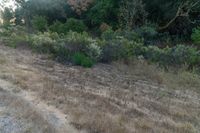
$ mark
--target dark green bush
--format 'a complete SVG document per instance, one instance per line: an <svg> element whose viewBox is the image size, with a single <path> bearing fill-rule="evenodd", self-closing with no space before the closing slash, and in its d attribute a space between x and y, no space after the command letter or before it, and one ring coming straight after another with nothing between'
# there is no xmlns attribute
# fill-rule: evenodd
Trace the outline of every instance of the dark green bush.
<svg viewBox="0 0 200 133"><path fill-rule="evenodd" d="M191 34L191 39L192 39L194 43L200 45L200 27L196 28L193 30L192 36Z"/></svg>
<svg viewBox="0 0 200 133"><path fill-rule="evenodd" d="M148 60L158 63L163 66L178 66L187 65L191 67L200 65L200 51L199 51L195 48L188 46L182 45L178 45L171 48L167 48L161 49L155 46L153 46L147 47L146 52L145 50L144 57Z"/></svg>
<svg viewBox="0 0 200 133"><path fill-rule="evenodd" d="M195 48L188 46L180 45L178 45L174 47L170 49L169 48L168 55L171 57L170 60L171 58L170 62L171 60L170 64L184 65L185 64L192 66L194 66L200 64L200 51L199 51Z"/></svg>
<svg viewBox="0 0 200 133"><path fill-rule="evenodd" d="M66 23L64 25L64 29L67 31L65 33L71 30L72 31L80 33L87 30L87 28L83 21L82 20L78 20L73 18L69 18L71 19L68 19Z"/></svg>
<svg viewBox="0 0 200 133"><path fill-rule="evenodd" d="M115 38L115 32L111 29L107 29L109 30L104 31L101 36L102 39L107 40L111 40Z"/></svg>
<svg viewBox="0 0 200 133"><path fill-rule="evenodd" d="M70 32L65 36L64 41L65 45L65 49L68 49L71 54L73 54L77 52L79 52L83 53L87 56L94 60L94 61L98 61L100 57L101 53L101 49L99 45L99 41L95 39L94 39L85 32L81 33L74 32Z"/></svg>
<svg viewBox="0 0 200 133"><path fill-rule="evenodd" d="M102 33L101 38L104 40L109 41L107 40L112 40L116 39L120 37L124 37L123 38L128 40L130 41L139 42L143 42L143 40L141 36L137 33L134 31L124 30L120 31L122 30L116 31L111 30L113 29L110 29L106 30L106 31Z"/></svg>
<svg viewBox="0 0 200 133"><path fill-rule="evenodd" d="M41 16L34 16L32 20L32 24L34 29L42 32L46 31L48 26L48 23L45 17Z"/></svg>
<svg viewBox="0 0 200 133"><path fill-rule="evenodd" d="M111 62L116 60L130 58L128 57L133 56L133 51L134 53L133 48L135 44L136 46L137 42L131 41L128 40L123 37L119 36L114 39L103 42L105 43L103 47L102 54L102 58L100 59L104 62Z"/></svg>
<svg viewBox="0 0 200 133"><path fill-rule="evenodd" d="M57 32L59 34L66 33L67 31L68 30L64 29L64 24L59 21L55 21L52 25L49 26L49 30L52 32Z"/></svg>
<svg viewBox="0 0 200 133"><path fill-rule="evenodd" d="M137 28L135 31L141 39L142 37L144 41L144 43L149 45L153 43L154 41L158 39L157 36L158 36L158 32L157 32L155 27L149 26L144 26L140 28Z"/></svg>
<svg viewBox="0 0 200 133"><path fill-rule="evenodd" d="M87 26L84 24L82 20L74 19L75 18L70 18L65 22L67 23L61 23L60 21L56 21L50 26L49 27L50 31L59 33L60 34L66 34L70 31L78 32L79 33L83 32L87 30Z"/></svg>
<svg viewBox="0 0 200 133"><path fill-rule="evenodd" d="M93 60L88 57L82 53L76 53L72 56L72 60L75 65L78 65L89 68L93 66L94 64Z"/></svg>

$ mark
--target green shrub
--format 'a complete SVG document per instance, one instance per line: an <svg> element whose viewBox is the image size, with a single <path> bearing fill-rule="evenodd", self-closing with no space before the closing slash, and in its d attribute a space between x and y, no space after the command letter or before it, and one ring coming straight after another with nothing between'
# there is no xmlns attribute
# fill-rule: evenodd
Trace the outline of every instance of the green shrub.
<svg viewBox="0 0 200 133"><path fill-rule="evenodd" d="M64 24L59 21L55 21L52 25L49 26L49 28L51 32L55 32L59 34L62 34L63 32L63 34L67 32L66 28L65 30L64 28Z"/></svg>
<svg viewBox="0 0 200 133"><path fill-rule="evenodd" d="M78 65L89 68L93 66L94 64L95 63L91 60L93 59L91 59L82 53L76 53L72 56L72 60L75 65Z"/></svg>
<svg viewBox="0 0 200 133"><path fill-rule="evenodd" d="M29 41L30 41L32 45L31 45L33 49L39 52L46 53L55 53L56 41L56 39L53 39L52 34L48 32L43 32L45 33L41 33L35 34L31 36Z"/></svg>
<svg viewBox="0 0 200 133"><path fill-rule="evenodd" d="M194 43L200 45L200 27L194 29L192 34L191 37Z"/></svg>
<svg viewBox="0 0 200 133"><path fill-rule="evenodd" d="M180 45L178 45L170 49L168 53L171 58L171 60L170 64L184 65L185 64L192 66L197 65L200 63L200 51L199 51L195 48L188 46Z"/></svg>
<svg viewBox="0 0 200 133"><path fill-rule="evenodd" d="M27 35L24 27L20 26L10 26L8 27L2 27L0 31L1 41L8 46L15 48L18 46L16 45L23 43L27 41Z"/></svg>
<svg viewBox="0 0 200 133"><path fill-rule="evenodd" d="M107 40L111 40L115 38L115 32L111 29L107 29L109 30L104 31L101 36L101 38Z"/></svg>
<svg viewBox="0 0 200 133"><path fill-rule="evenodd" d="M6 44L8 44L6 45L14 48L18 47L16 46L21 44L19 43L23 43L27 41L27 35L22 35L14 33L12 33L10 37L8 39Z"/></svg>
<svg viewBox="0 0 200 133"><path fill-rule="evenodd" d="M106 41L103 47L102 56L101 60L104 62L111 62L116 60L130 58L128 57L133 56L134 50L134 45L139 44L136 42L127 40L127 39L121 36L116 37L115 39Z"/></svg>
<svg viewBox="0 0 200 133"><path fill-rule="evenodd" d="M109 29L107 30L106 31L102 33L101 38L108 41L109 40L115 39L121 37L122 37L130 41L139 42L143 42L142 36L141 38L140 36L137 32L133 31L126 30L120 31L121 30L117 31L113 31L112 29Z"/></svg>
<svg viewBox="0 0 200 133"><path fill-rule="evenodd" d="M188 46L182 45L178 45L171 48L167 48L161 49L156 46L151 46L147 47L145 53L144 52L144 57L148 60L158 63L163 66L178 66L187 65L191 67L200 65L200 51L199 51L195 48Z"/></svg>
<svg viewBox="0 0 200 133"><path fill-rule="evenodd" d="M64 29L66 30L65 34L66 33L71 30L72 31L80 33L87 30L87 28L85 24L84 24L82 20L78 20L73 18L69 18L71 19L68 19L66 23L64 25Z"/></svg>
<svg viewBox="0 0 200 133"><path fill-rule="evenodd" d="M80 33L86 31L87 29L86 25L84 24L82 20L78 20L73 18L69 18L66 23L61 23L60 21L56 21L50 26L49 27L50 31L59 33L60 34L66 34L70 31L72 31Z"/></svg>
<svg viewBox="0 0 200 133"><path fill-rule="evenodd" d="M43 32L47 30L48 24L46 18L42 16L34 16L32 20L32 24L34 29L39 31Z"/></svg>
<svg viewBox="0 0 200 133"><path fill-rule="evenodd" d="M64 39L65 41L65 48L69 50L67 51L70 51L70 53L75 54L73 53L79 52L83 53L95 61L99 61L98 60L101 54L101 49L98 44L99 42L98 40L94 39L91 37L85 32L81 33L73 32L69 32Z"/></svg>
<svg viewBox="0 0 200 133"><path fill-rule="evenodd" d="M140 38L143 38L145 44L148 45L154 44L155 41L161 39L159 38L158 37L158 32L157 32L155 27L151 26L142 26L144 27L137 28L135 31Z"/></svg>
<svg viewBox="0 0 200 133"><path fill-rule="evenodd" d="M130 41L139 42L139 43L143 43L143 41L142 37L140 37L138 33L134 31L126 30L122 30L124 31L119 31L115 32L115 36L122 36L126 39Z"/></svg>

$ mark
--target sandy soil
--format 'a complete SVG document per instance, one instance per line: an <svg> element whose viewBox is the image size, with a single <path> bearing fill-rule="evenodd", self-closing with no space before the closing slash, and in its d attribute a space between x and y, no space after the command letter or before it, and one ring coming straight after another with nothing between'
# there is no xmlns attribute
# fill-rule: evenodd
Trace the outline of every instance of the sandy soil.
<svg viewBox="0 0 200 133"><path fill-rule="evenodd" d="M100 133L150 133L196 133L200 132L200 95L198 85L190 87L186 89L180 88L169 88L162 83L162 78L155 74L156 69L150 71L154 71L149 75L143 67L131 68L125 65L115 64L109 65L99 64L90 69L68 65L63 65L53 61L48 56L35 54L28 50L20 49L12 49L4 46L0 46L0 67L1 89L0 94L10 101L22 100L24 104L16 106L7 102L0 98L0 112L0 126L3 132L9 132L12 127L16 133L28 130L30 132L66 132L67 129L69 133L77 132ZM9 121L16 118L17 114L21 114L21 118L15 122L8 125ZM27 118L23 116L24 109L32 111L26 111L31 116ZM2 86L2 82L15 86L13 90L7 85ZM8 114L4 114L8 108L10 110Z"/></svg>

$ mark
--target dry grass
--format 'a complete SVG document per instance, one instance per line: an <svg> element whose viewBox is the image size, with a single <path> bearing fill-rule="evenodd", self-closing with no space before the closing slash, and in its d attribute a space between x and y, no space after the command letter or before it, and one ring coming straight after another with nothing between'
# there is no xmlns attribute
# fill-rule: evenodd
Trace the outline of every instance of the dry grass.
<svg viewBox="0 0 200 133"><path fill-rule="evenodd" d="M176 72L166 72L154 65L146 63L148 62L135 60L127 65L121 62L114 63L111 65L99 64L90 69L86 69L79 67L69 66L65 66L49 60L28 55L21 54L21 56L25 56L29 59L25 59L21 62L15 62L11 64L12 69L5 69L4 74L11 78L6 79L13 81L24 89L37 92L39 98L63 111L70 116L72 125L73 125L80 130L85 130L90 133L146 133L156 132L165 133L173 132L176 133L191 133L200 131L200 113L199 109L200 105L199 101L200 97L199 89L200 87L200 81L199 76L183 70ZM16 67L20 65L28 66L26 70L24 67ZM13 60L17 60L13 53Z"/></svg>

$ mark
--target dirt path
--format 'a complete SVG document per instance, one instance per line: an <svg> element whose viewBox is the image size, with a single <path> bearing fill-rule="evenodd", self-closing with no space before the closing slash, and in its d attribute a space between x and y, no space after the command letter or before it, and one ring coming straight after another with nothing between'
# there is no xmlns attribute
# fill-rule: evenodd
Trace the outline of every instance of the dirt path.
<svg viewBox="0 0 200 133"><path fill-rule="evenodd" d="M67 65L63 65L51 60L48 56L35 54L29 50L19 49L12 49L4 46L0 46L0 89L0 111L0 131L7 133L13 129L14 133L32 132L43 133L67 133L65 132L74 133L78 132L99 133L155 133L159 132L166 133L199 133L200 129L200 97L198 85L199 80L190 84L195 88L190 87L187 89L180 88L176 89L168 88L162 84L162 77L156 74L157 69L147 68L143 65L137 67L131 68L124 65L117 64L107 65L103 64L99 64L90 69L86 69L79 67ZM14 118L16 121L9 124Z"/></svg>
<svg viewBox="0 0 200 133"><path fill-rule="evenodd" d="M78 133L78 131L72 127L67 119L67 116L55 108L51 106L49 106L35 98L34 95L29 92L24 91L17 87L3 80L0 80L0 132L3 133L57 133Z"/></svg>

